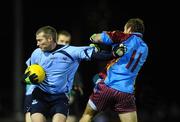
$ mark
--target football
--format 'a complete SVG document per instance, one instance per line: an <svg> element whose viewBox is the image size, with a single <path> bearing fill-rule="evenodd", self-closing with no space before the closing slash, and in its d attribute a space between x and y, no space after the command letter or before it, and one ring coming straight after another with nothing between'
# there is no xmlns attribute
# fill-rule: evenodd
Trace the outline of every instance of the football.
<svg viewBox="0 0 180 122"><path fill-rule="evenodd" d="M37 64L33 64L29 66L28 66L26 70L25 69L25 73L29 72L30 70L30 74L28 75L31 75L35 73L38 77L37 76L38 82L39 83L40 83L44 81L45 77L45 72L42 66L41 66Z"/></svg>

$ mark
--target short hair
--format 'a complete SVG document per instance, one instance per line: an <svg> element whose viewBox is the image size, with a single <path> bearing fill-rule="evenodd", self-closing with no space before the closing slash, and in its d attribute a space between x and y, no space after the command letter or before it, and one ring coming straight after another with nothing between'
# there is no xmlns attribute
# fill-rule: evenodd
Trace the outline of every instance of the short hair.
<svg viewBox="0 0 180 122"><path fill-rule="evenodd" d="M71 38L71 34L67 31L66 30L62 30L58 32L58 37L60 35L64 35Z"/></svg>
<svg viewBox="0 0 180 122"><path fill-rule="evenodd" d="M145 28L143 20L139 18L133 18L129 19L126 23L126 27L128 28L131 27L131 31L134 32L139 32L143 34L144 34Z"/></svg>
<svg viewBox="0 0 180 122"><path fill-rule="evenodd" d="M47 37L51 36L54 41L56 42L57 38L57 32L55 28L51 26L44 26L40 28L36 31L36 35L42 32L46 35L43 36Z"/></svg>

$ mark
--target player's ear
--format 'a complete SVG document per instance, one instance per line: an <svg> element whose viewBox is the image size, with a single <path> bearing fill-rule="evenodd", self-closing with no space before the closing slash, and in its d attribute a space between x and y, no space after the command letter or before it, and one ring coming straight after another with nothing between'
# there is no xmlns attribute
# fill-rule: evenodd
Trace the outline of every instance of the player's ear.
<svg viewBox="0 0 180 122"><path fill-rule="evenodd" d="M49 41L54 41L52 37L53 36L48 36L47 39Z"/></svg>
<svg viewBox="0 0 180 122"><path fill-rule="evenodd" d="M127 25L125 25L124 29L124 33L130 34L132 31L131 27L127 27Z"/></svg>
<svg viewBox="0 0 180 122"><path fill-rule="evenodd" d="M132 32L132 28L130 27L128 28L127 29L127 33L131 34Z"/></svg>

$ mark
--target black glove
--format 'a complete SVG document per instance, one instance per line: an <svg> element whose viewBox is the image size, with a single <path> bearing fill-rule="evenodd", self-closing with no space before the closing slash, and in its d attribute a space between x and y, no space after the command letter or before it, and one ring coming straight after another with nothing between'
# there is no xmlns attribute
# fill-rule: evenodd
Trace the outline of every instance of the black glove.
<svg viewBox="0 0 180 122"><path fill-rule="evenodd" d="M30 71L28 71L28 72L24 74L23 78L23 82L25 82L27 84L38 84L38 79L37 78L38 76L34 73L30 75Z"/></svg>
<svg viewBox="0 0 180 122"><path fill-rule="evenodd" d="M126 52L127 51L127 47L123 44L120 44L116 46L112 49L113 51L114 56L118 58L118 57L122 57Z"/></svg>
<svg viewBox="0 0 180 122"><path fill-rule="evenodd" d="M100 50L100 48L97 44L91 43L89 46L96 48L95 49L94 48L95 52L99 52Z"/></svg>

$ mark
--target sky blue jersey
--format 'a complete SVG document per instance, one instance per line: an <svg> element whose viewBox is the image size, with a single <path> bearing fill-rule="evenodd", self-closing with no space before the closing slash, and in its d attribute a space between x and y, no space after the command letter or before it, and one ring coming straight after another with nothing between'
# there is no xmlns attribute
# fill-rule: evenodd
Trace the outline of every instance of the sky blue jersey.
<svg viewBox="0 0 180 122"><path fill-rule="evenodd" d="M137 76L139 71L146 60L148 53L148 48L145 42L144 42L141 37L143 35L139 33L133 33L133 34L126 36L128 37L124 40L120 39L122 41L118 43L122 43L127 47L127 52L120 58L113 61L109 66L107 70L107 76L104 81L106 85L117 90L128 93L132 93L134 92L134 88L135 80ZM105 32L101 33L101 38L104 44L110 45L114 45L116 41L117 44L118 42L117 41L118 39L120 37L125 37L124 35L118 36L117 35L122 33L116 32ZM113 38L117 38L116 39L114 42Z"/></svg>
<svg viewBox="0 0 180 122"><path fill-rule="evenodd" d="M74 78L75 72L77 71L80 61L84 59L85 60L90 60L91 58L92 53L94 49L93 47L88 46L84 46L80 47L70 46L66 45L53 51L47 52L49 51L44 52L39 48L33 51L32 56L31 54L30 60L31 64L37 64L41 65L44 69L46 73L45 81L35 86L38 87L45 92L52 94L65 93L63 92L67 93L71 90Z"/></svg>

